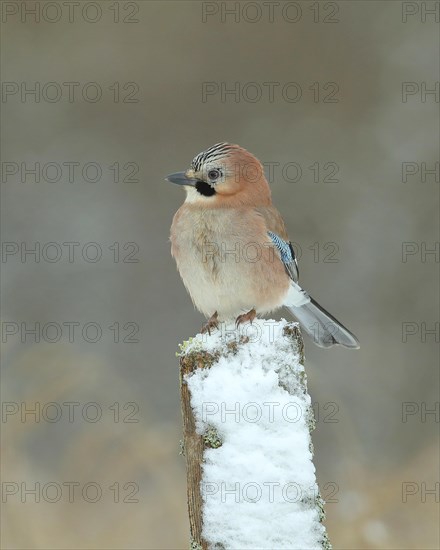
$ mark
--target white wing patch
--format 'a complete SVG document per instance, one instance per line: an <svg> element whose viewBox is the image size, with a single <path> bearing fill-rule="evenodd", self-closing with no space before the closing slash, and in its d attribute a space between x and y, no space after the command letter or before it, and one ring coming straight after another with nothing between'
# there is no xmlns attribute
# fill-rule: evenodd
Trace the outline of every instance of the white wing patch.
<svg viewBox="0 0 440 550"><path fill-rule="evenodd" d="M292 307L300 307L310 302L311 299L307 292L302 289L298 284L292 281L287 295L284 302L284 305Z"/></svg>

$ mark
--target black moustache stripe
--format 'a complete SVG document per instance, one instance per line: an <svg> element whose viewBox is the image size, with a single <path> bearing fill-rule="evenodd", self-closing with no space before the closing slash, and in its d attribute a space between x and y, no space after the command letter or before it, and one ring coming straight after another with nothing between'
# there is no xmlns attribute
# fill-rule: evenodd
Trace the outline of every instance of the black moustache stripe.
<svg viewBox="0 0 440 550"><path fill-rule="evenodd" d="M212 187L207 183L201 180L198 180L195 186L197 192L204 196L209 197L215 195L216 193L215 189Z"/></svg>

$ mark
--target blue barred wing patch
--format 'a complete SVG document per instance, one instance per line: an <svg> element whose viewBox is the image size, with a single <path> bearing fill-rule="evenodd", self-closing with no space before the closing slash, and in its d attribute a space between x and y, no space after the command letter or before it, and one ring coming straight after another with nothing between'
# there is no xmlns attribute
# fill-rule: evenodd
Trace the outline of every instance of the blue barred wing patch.
<svg viewBox="0 0 440 550"><path fill-rule="evenodd" d="M299 276L299 271L297 262L293 248L291 243L286 241L274 232L268 231L268 234L270 238L279 252L280 253L280 257L290 277L297 283Z"/></svg>

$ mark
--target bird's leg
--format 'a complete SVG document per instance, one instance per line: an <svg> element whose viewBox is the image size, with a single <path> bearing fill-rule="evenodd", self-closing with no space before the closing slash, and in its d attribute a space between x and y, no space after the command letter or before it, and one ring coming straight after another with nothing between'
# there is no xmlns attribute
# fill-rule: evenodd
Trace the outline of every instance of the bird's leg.
<svg viewBox="0 0 440 550"><path fill-rule="evenodd" d="M256 316L256 311L253 307L250 311L244 314L240 315L236 318L236 327L245 322L248 321L252 324L252 323Z"/></svg>
<svg viewBox="0 0 440 550"><path fill-rule="evenodd" d="M201 332L203 334L207 332L210 336L211 334L211 329L218 328L219 323L218 318L218 312L216 311L202 327Z"/></svg>

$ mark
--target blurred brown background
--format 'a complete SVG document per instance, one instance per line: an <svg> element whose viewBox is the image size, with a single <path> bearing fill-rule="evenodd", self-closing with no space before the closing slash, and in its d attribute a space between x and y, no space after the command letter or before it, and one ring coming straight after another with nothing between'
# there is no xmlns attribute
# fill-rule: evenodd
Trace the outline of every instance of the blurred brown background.
<svg viewBox="0 0 440 550"><path fill-rule="evenodd" d="M182 285L169 252L168 234L173 214L183 200L182 190L163 180L166 174L186 168L195 154L220 140L240 143L273 169L272 193L301 252L301 283L327 308L356 333L362 343L360 351L320 350L306 339L306 356L310 390L318 419L313 438L318 479L327 501L327 527L334 548L438 548L439 456L438 278L439 176L428 172L437 166L439 145L438 2L369 1L241 3L135 1L131 2L2 2L2 242L2 329L3 549L107 548L160 549L188 547L184 460L179 455L180 424L177 343L197 332L202 322ZM27 331L39 323L40 342ZM77 483L73 498L69 499L68 483ZM39 162L38 177L25 173ZM20 254L40 243L36 255ZM222 93L222 87L237 89L238 95ZM70 261L66 242L74 242ZM69 182L68 166L76 170ZM37 415L24 414L37 406Z"/></svg>

